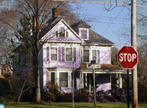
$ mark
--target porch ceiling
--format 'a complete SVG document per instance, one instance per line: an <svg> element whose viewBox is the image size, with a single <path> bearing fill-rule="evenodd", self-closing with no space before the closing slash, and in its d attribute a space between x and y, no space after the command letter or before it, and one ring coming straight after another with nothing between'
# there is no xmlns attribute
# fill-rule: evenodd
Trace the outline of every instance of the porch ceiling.
<svg viewBox="0 0 147 108"><path fill-rule="evenodd" d="M123 74L127 74L127 70L124 69L118 66L117 66L110 64L96 64L101 66L99 67L101 68L95 68L95 73L100 74L115 74L119 73ZM87 67L85 63L85 65L83 64L81 64L79 72L82 73L93 73L93 68L91 67Z"/></svg>

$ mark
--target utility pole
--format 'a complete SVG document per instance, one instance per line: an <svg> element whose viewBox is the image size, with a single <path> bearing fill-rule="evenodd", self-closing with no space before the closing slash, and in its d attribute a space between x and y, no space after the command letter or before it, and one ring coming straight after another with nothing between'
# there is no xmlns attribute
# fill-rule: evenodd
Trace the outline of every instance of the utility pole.
<svg viewBox="0 0 147 108"><path fill-rule="evenodd" d="M136 0L131 0L131 44L134 48L137 52L136 34ZM133 91L132 96L133 97L132 104L132 108L138 108L138 88L137 73L137 64L132 71L132 76L133 84L132 87L133 89L132 93Z"/></svg>
<svg viewBox="0 0 147 108"><path fill-rule="evenodd" d="M95 66L93 64L93 88L94 100L94 108L96 108L96 97L95 84Z"/></svg>

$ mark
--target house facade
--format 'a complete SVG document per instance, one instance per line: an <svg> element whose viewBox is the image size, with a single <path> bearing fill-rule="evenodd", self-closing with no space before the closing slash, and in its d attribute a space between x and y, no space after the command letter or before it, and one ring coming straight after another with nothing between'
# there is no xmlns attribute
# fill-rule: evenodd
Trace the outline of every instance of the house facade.
<svg viewBox="0 0 147 108"><path fill-rule="evenodd" d="M111 47L115 44L110 41L91 30L89 25L82 21L77 21L77 22L73 24L69 24L63 17L58 16L58 9L54 7L52 15L53 17L48 21L48 25L42 30L42 37L39 41L44 43L39 56L39 68L41 77L41 88L45 88L49 82L56 84L60 87L62 92L68 93L72 91L73 82L73 73L74 75L74 84L75 90L78 90L86 88L91 94L93 87L93 68L94 67L90 66L91 61L95 60L95 70L96 82L95 80L96 86L96 92L101 91L106 91L111 90L111 74L116 74L119 78L118 82L121 89L122 85L122 81L121 74L124 74L124 70L122 68L115 66L111 64Z"/></svg>

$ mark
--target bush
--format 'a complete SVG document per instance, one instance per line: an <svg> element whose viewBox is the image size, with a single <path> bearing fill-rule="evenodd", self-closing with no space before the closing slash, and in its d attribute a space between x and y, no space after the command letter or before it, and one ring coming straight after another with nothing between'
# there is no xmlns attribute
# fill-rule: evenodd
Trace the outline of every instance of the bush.
<svg viewBox="0 0 147 108"><path fill-rule="evenodd" d="M61 93L60 93L58 85L50 83L48 83L48 85L44 91L43 96L42 98L44 99L42 100L49 101L57 102L59 98L61 95Z"/></svg>
<svg viewBox="0 0 147 108"><path fill-rule="evenodd" d="M5 104L7 101L7 99L2 96L0 96L0 103L1 103Z"/></svg>

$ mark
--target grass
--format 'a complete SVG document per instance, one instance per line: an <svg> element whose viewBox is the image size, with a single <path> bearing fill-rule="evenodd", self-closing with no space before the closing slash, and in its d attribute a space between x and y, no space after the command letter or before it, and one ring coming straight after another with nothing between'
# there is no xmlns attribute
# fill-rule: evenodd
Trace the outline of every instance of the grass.
<svg viewBox="0 0 147 108"><path fill-rule="evenodd" d="M17 104L15 103L7 104L6 103L5 108L72 108L72 102L70 103L65 102L61 103L50 103L38 104L27 102L22 102ZM125 103L97 103L96 106L96 108L127 108L127 104ZM94 104L92 103L81 102L77 103L76 101L75 106L75 108L93 108ZM140 103L139 106L139 108L147 108L147 103ZM131 108L131 106L129 107Z"/></svg>

